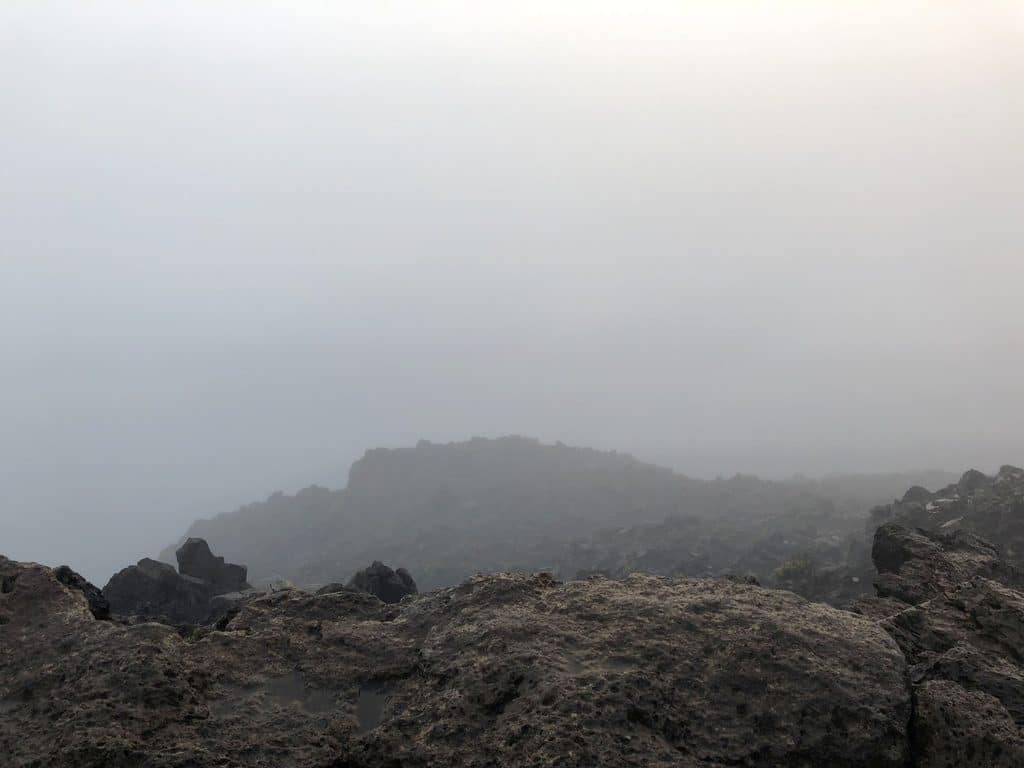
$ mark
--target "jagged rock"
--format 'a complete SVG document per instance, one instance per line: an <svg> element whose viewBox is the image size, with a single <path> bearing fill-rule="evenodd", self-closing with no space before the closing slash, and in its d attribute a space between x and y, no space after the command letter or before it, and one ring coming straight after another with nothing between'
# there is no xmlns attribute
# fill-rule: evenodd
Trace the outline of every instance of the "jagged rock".
<svg viewBox="0 0 1024 768"><path fill-rule="evenodd" d="M346 586L361 591L373 594L385 603L399 603L404 596L417 594L417 588L415 582L409 573L403 568L393 570L379 561L374 561L371 566L357 572L350 580Z"/></svg>
<svg viewBox="0 0 1024 768"><path fill-rule="evenodd" d="M1008 563L1024 568L1024 470L1005 464L994 477L988 477L978 470L967 470L958 481L932 494L920 489L911 489L902 501L875 509L871 514L871 521L876 525L891 521L912 529L918 528L930 531L948 531L957 529L971 532L999 545L1001 555Z"/></svg>
<svg viewBox="0 0 1024 768"><path fill-rule="evenodd" d="M619 582L600 578L561 584L545 576L493 575L390 606L367 594L345 590L319 596L288 589L249 600L222 626L184 637L162 624L125 625L94 621L80 592L67 588L43 567L15 564L0 571L15 578L15 590L0 596L3 648L0 654L0 753L10 765L250 767L256 755L269 766L378 768L595 766L828 766L832 768L904 768L910 755L910 696L903 657L888 634L871 621L781 592L723 580L679 580L634 576Z"/></svg>
<svg viewBox="0 0 1024 768"><path fill-rule="evenodd" d="M1013 585L1024 585L1024 574L1004 561L996 547L982 538L967 531L933 532L923 530L911 531L895 523L887 523L876 530L871 557L879 574L874 583L879 597L891 597L910 604L916 604L948 591L975 576L982 576Z"/></svg>
<svg viewBox="0 0 1024 768"><path fill-rule="evenodd" d="M227 563L223 557L213 555L205 539L189 537L176 551L179 573L205 581L210 585L212 594L217 595L252 589L247 580L247 566Z"/></svg>
<svg viewBox="0 0 1024 768"><path fill-rule="evenodd" d="M861 601L855 609L876 619L899 644L908 663L916 701L911 731L915 734L915 766L940 767L966 765L985 767L1024 765L1024 671L1020 663L1024 656L1024 581L1019 570L1003 561L996 546L967 531L945 532L913 531L892 523L878 529L872 556L880 572L875 584L879 597Z"/></svg>
<svg viewBox="0 0 1024 768"><path fill-rule="evenodd" d="M96 619L103 620L108 620L111 616L109 601L104 597L102 591L68 566L63 564L54 570L54 575L58 581L65 585L81 591L87 600L90 610Z"/></svg>
<svg viewBox="0 0 1024 768"><path fill-rule="evenodd" d="M175 623L199 623L206 619L210 611L211 587L202 580L178 573L171 565L144 557L137 565L125 568L113 576L103 590L103 594L109 602L111 610L116 614L138 616Z"/></svg>

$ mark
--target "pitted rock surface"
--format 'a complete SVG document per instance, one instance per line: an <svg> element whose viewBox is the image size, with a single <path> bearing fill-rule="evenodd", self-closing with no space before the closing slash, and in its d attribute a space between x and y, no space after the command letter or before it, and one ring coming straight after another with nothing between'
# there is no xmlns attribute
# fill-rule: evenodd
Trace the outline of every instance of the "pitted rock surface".
<svg viewBox="0 0 1024 768"><path fill-rule="evenodd" d="M387 606L371 595L348 590L321 595L286 589L247 601L219 629L204 628L184 637L169 626L95 621L83 592L62 584L49 568L1 560L0 575L14 587L0 596L0 752L10 766L199 767L231 768L256 765L365 768L447 766L813 766L893 768L908 764L911 705L903 657L893 639L873 621L781 592L723 580L675 580L637 575L621 582L598 578L562 584L545 576L493 575Z"/></svg>

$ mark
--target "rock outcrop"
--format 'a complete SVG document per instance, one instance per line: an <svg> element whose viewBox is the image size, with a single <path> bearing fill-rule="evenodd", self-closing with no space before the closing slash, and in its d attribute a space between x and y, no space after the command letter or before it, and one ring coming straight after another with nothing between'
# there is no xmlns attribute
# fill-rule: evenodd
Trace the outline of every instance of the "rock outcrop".
<svg viewBox="0 0 1024 768"><path fill-rule="evenodd" d="M895 522L908 528L948 532L959 530L971 532L999 545L1001 557L1013 565L1024 568L1024 469L1005 464L995 475L990 477L977 470L967 470L959 480L933 493L919 487L911 488L899 502L875 508L871 513L871 529L888 522Z"/></svg>
<svg viewBox="0 0 1024 768"><path fill-rule="evenodd" d="M177 552L180 572L169 564L146 558L114 575L104 588L101 597L108 602L109 611L117 615L180 625L190 625L215 622L227 612L254 596L255 592L246 581L246 566L226 564L223 557L214 556L203 539L189 538Z"/></svg>
<svg viewBox="0 0 1024 768"><path fill-rule="evenodd" d="M321 595L286 589L247 601L226 622L183 636L170 626L95 621L82 591L63 585L47 567L0 561L5 590L0 593L0 751L7 765L175 768L238 768L259 764L319 768L390 768L536 766L828 766L832 768L903 768L911 753L911 702L904 657L890 635L871 620L780 592L727 580L675 580L647 576L559 583L546 576L492 575L390 605L352 589ZM1004 722L992 720L978 747L998 742Z"/></svg>
<svg viewBox="0 0 1024 768"><path fill-rule="evenodd" d="M103 593L114 613L124 616L134 616L176 624L194 624L206 620L210 611L210 602L213 592L208 584L199 579L178 573L171 565L144 557L135 565L123 569L113 576L104 588Z"/></svg>
<svg viewBox="0 0 1024 768"><path fill-rule="evenodd" d="M54 574L58 581L67 586L81 591L85 597L91 612L96 619L105 620L112 618L109 601L105 597L100 589L65 564L54 569Z"/></svg>
<svg viewBox="0 0 1024 768"><path fill-rule="evenodd" d="M179 573L199 579L207 583L213 595L218 595L248 590L252 587L247 581L247 566L227 563L223 557L213 555L205 539L189 537L176 552Z"/></svg>
<svg viewBox="0 0 1024 768"><path fill-rule="evenodd" d="M370 566L357 572L348 582L347 587L374 595L385 603L391 604L400 602L405 596L417 594L417 588L414 580L407 570L403 568L394 570L379 561L374 561Z"/></svg>
<svg viewBox="0 0 1024 768"><path fill-rule="evenodd" d="M915 703L912 724L914 765L935 768L965 765L986 768L1024 766L1024 647L1024 580L1016 568L1002 560L996 546L962 529L948 532L913 531L891 523L878 528L872 553L879 572L875 585L879 597L859 601L857 611L875 618L900 646L908 662ZM976 487L977 478L971 477L966 485Z"/></svg>

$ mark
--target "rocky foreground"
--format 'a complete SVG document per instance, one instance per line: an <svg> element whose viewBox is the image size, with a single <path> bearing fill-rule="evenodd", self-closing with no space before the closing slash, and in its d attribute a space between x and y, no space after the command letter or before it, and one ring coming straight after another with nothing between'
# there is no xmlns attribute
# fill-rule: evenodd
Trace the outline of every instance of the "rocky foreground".
<svg viewBox="0 0 1024 768"><path fill-rule="evenodd" d="M919 533L891 524L879 528L874 545L879 594L847 612L737 580L670 579L647 576L558 583L546 575L478 577L458 586L390 603L348 587L316 595L290 588L242 601L213 624L197 628L104 619L86 582L40 565L0 560L0 761L4 766L221 767L411 768L421 766L961 766L1024 766L1024 672L1024 581L990 544L967 532Z"/></svg>

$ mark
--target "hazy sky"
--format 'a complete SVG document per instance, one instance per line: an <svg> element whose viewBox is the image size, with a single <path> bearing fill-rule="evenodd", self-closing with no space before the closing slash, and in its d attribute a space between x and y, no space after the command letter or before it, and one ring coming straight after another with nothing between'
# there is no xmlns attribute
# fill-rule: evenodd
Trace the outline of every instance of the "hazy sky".
<svg viewBox="0 0 1024 768"><path fill-rule="evenodd" d="M348 463L367 447L510 433L627 451L695 475L982 467L1024 459L1024 2L779 0L424 2L2 0L0 21L0 552L19 558L73 563L96 580L177 538L191 520L306 483L344 486Z"/></svg>

